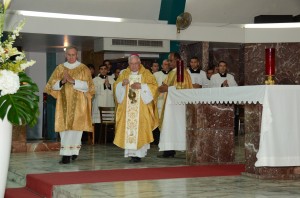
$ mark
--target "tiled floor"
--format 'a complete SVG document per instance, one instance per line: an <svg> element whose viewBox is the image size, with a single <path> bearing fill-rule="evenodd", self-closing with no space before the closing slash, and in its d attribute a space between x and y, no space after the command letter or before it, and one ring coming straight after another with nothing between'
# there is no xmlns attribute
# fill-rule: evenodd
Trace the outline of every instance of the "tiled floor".
<svg viewBox="0 0 300 198"><path fill-rule="evenodd" d="M244 176L236 177L215 177L182 179L171 179L153 180L120 182L108 182L93 184L70 185L58 186L54 187L54 197L66 198L71 197L77 198L82 197L99 197L103 198L114 197L139 198L158 197L165 198L169 197L174 198L197 197L229 197L262 198L272 197L273 198L293 198L300 197L300 180L279 180L275 181L269 180L262 180L251 178ZM60 172L69 171L115 169L140 168L153 167L180 166L185 165L185 152L177 152L176 158L165 159L157 158L158 150L157 146L152 146L147 156L142 163L132 164L127 161L130 159L122 157L124 151L111 144L105 145L97 145L93 146L87 145L83 145L79 158L73 163L66 165L58 165L60 157L57 152L13 153L11 156L7 187L20 187L25 186L25 174L34 173ZM236 152L237 159L238 163L243 161L243 151L242 144L237 143Z"/></svg>

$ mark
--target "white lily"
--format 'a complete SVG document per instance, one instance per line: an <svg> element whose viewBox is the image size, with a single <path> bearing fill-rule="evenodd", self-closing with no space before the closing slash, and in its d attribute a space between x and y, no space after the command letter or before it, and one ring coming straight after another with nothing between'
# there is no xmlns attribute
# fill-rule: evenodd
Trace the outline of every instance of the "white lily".
<svg viewBox="0 0 300 198"><path fill-rule="evenodd" d="M11 2L11 0L3 0L4 6L4 10L5 12L8 8Z"/></svg>

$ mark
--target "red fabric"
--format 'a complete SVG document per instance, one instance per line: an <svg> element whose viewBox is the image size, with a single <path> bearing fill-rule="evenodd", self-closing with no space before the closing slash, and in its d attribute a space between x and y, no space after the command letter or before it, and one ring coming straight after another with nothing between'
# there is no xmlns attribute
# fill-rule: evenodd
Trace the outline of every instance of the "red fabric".
<svg viewBox="0 0 300 198"><path fill-rule="evenodd" d="M206 165L204 166L187 166L173 167L151 168L127 169L101 170L90 171L70 172L44 173L46 174L31 174L27 175L26 182L26 187L31 189L35 191L40 194L44 195L49 198L51 197L53 185L64 185L71 184L92 183L109 182L122 181L149 180L180 178L207 177L216 176L229 176L240 175L241 172L245 171L245 165Z"/></svg>
<svg viewBox="0 0 300 198"><path fill-rule="evenodd" d="M7 198L41 198L43 197L36 194L25 187L23 188L10 188L6 189L4 197Z"/></svg>

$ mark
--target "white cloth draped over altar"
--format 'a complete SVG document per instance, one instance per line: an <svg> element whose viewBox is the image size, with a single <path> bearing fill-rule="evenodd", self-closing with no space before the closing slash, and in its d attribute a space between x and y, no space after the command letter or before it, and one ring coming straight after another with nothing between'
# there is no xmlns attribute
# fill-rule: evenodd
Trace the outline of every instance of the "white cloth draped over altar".
<svg viewBox="0 0 300 198"><path fill-rule="evenodd" d="M248 86L217 88L193 89L177 90L171 86L168 91L168 97L166 102L165 113L161 134L160 150L186 150L186 135L185 104L192 104L203 103L207 104L220 103L249 104L256 104L258 103L263 105L259 150L257 154L257 161L255 164L256 167L269 166L273 167L288 166L300 166L300 86L296 85L259 85L255 86ZM167 135L171 132L173 135Z"/></svg>

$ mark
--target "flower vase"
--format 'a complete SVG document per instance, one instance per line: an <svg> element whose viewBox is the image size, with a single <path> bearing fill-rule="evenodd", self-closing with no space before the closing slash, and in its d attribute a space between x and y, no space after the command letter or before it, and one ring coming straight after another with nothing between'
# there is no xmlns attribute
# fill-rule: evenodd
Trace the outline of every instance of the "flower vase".
<svg viewBox="0 0 300 198"><path fill-rule="evenodd" d="M12 125L7 119L7 117L5 117L4 120L0 119L0 154L1 158L0 173L0 197L4 197L5 189L6 189L6 185L8 170L9 165L11 148L12 140Z"/></svg>

